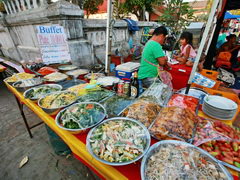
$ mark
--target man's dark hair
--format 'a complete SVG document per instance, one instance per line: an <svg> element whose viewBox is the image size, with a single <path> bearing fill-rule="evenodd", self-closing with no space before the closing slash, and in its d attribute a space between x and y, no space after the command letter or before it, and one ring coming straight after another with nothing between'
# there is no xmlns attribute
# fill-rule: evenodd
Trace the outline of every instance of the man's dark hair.
<svg viewBox="0 0 240 180"><path fill-rule="evenodd" d="M165 26L162 26L158 27L154 30L153 35L161 35L162 34L166 36L168 33L168 31Z"/></svg>

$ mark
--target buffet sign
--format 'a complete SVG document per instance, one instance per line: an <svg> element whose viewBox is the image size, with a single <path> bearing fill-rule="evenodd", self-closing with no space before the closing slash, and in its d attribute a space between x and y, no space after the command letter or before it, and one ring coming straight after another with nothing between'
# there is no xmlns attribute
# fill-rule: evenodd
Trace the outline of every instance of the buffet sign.
<svg viewBox="0 0 240 180"><path fill-rule="evenodd" d="M41 52L43 62L46 64L63 63L69 62L71 58L70 56L69 49L65 32L63 27L58 25L53 25L55 26L37 26L37 36Z"/></svg>

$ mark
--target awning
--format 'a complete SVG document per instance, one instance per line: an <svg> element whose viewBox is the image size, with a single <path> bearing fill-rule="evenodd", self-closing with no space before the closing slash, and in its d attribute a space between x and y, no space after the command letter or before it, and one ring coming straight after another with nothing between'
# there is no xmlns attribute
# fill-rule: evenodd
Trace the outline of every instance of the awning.
<svg viewBox="0 0 240 180"><path fill-rule="evenodd" d="M225 19L235 19L240 18L240 15L234 15L227 11L226 12L224 18Z"/></svg>

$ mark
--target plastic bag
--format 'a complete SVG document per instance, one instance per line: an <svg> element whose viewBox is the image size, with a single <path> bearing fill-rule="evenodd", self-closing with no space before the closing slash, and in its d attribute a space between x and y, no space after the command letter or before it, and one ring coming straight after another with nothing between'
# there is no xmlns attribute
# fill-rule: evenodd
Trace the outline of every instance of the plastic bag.
<svg viewBox="0 0 240 180"><path fill-rule="evenodd" d="M158 74L159 72L159 77L163 83L167 85L171 88L173 88L172 83L172 77L170 73L164 70L159 70Z"/></svg>
<svg viewBox="0 0 240 180"><path fill-rule="evenodd" d="M134 100L128 97L124 96L115 95L109 98L105 101L102 102L103 106L106 108L108 116L111 117L115 117L119 115L123 110L134 102Z"/></svg>
<svg viewBox="0 0 240 180"><path fill-rule="evenodd" d="M147 97L151 96L155 98L158 104L163 107L164 106L166 105L168 101L172 94L172 88L169 87L165 84L161 82L157 83L153 83L148 89L144 91L140 97Z"/></svg>
<svg viewBox="0 0 240 180"><path fill-rule="evenodd" d="M219 72L218 79L231 85L233 85L235 82L235 78L233 74L224 69L220 68L219 67L218 72Z"/></svg>
<svg viewBox="0 0 240 180"><path fill-rule="evenodd" d="M196 133L194 139L194 145L198 146L207 151L217 159L236 167L239 168L238 171L240 171L240 132L225 124L219 121L210 120L201 118L196 129Z"/></svg>
<svg viewBox="0 0 240 180"><path fill-rule="evenodd" d="M191 110L178 107L166 107L168 108L163 108L152 125L151 125L149 129L151 134L156 138L160 140L171 139L175 139L182 140L188 142L192 142L194 136L194 132L198 118Z"/></svg>
<svg viewBox="0 0 240 180"><path fill-rule="evenodd" d="M180 94L174 94L170 99L168 103L168 107L175 106L183 108L188 108L194 112L196 112L199 102L199 99L196 98L191 96L188 96Z"/></svg>
<svg viewBox="0 0 240 180"><path fill-rule="evenodd" d="M154 121L161 109L160 105L146 98L140 98L127 108L123 111L122 116L135 119L139 121L147 127L149 127L152 122Z"/></svg>

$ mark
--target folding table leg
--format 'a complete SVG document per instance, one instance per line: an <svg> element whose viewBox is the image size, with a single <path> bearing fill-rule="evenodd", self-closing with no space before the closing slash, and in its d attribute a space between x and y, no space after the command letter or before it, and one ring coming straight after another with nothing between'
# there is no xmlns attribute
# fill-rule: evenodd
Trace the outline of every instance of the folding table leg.
<svg viewBox="0 0 240 180"><path fill-rule="evenodd" d="M23 104L20 103L17 97L14 98L16 99L20 112L22 117L24 121L26 127L29 134L30 138L33 138L33 135L32 134L29 126L26 118L23 110Z"/></svg>

